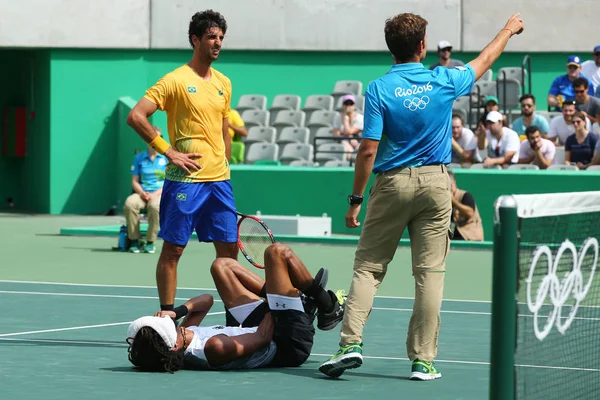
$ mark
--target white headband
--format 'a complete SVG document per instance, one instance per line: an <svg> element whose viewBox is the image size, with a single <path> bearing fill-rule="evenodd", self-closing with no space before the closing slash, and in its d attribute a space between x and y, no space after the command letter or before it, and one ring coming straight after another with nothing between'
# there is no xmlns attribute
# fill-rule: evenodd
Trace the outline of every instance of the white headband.
<svg viewBox="0 0 600 400"><path fill-rule="evenodd" d="M128 337L135 338L139 330L143 327L147 326L155 330L161 337L170 350L175 346L177 338L177 330L171 318L167 316L163 317L147 316L136 319L131 323L128 329L127 334Z"/></svg>

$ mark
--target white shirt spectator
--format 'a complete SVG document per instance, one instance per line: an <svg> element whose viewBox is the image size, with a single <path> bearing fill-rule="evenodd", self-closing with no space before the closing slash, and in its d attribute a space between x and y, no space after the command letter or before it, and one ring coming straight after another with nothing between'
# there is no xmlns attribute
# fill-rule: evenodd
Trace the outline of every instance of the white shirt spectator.
<svg viewBox="0 0 600 400"><path fill-rule="evenodd" d="M355 127L361 130L362 131L364 127L364 116L361 114L357 112L354 113L354 117L350 122L350 126ZM343 132L344 128L342 122L341 114L339 112L334 119L333 126L335 128Z"/></svg>
<svg viewBox="0 0 600 400"><path fill-rule="evenodd" d="M462 132L460 136L456 141L461 148L465 151L474 151L473 156L473 161L482 162L481 158L478 153L477 148L477 139L474 133L469 129L463 127ZM452 158L452 162L460 163L460 158L453 150Z"/></svg>
<svg viewBox="0 0 600 400"><path fill-rule="evenodd" d="M541 151L544 158L553 160L552 164L556 164L555 159L556 148L553 142L547 139L542 138L541 140L542 142ZM528 140L524 140L520 145L519 158L525 159L531 157L534 153Z"/></svg>
<svg viewBox="0 0 600 400"><path fill-rule="evenodd" d="M588 78L592 83L595 89L598 89L600 86L600 67L596 66L595 60L589 60L582 63L581 70L582 74Z"/></svg>
<svg viewBox="0 0 600 400"><path fill-rule="evenodd" d="M549 129L548 134L548 138L552 139L558 136L558 144L564 145L568 136L575 133L575 128L573 124L567 124L562 115L556 117L551 120ZM592 129L590 120L586 117L586 128L589 132Z"/></svg>
<svg viewBox="0 0 600 400"><path fill-rule="evenodd" d="M519 157L519 152L521 143L519 135L513 130L506 127L502 127L502 135L499 140L491 134L488 129L486 132L486 136L488 144L488 157L494 158L503 157L505 153L514 151L515 153L511 160L511 163L518 163Z"/></svg>

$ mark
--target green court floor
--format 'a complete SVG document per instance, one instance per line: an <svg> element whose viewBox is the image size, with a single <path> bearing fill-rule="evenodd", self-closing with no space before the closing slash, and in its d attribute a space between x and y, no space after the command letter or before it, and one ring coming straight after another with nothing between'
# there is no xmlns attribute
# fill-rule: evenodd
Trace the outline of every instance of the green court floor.
<svg viewBox="0 0 600 400"><path fill-rule="evenodd" d="M135 372L128 361L125 335L128 323L139 316L151 314L158 308L154 274L158 255L118 253L110 250L117 243L115 238L59 236L61 227L113 225L120 223L119 217L29 216L0 214L2 253L0 275L0 297L4 311L0 321L0 392L5 399L129 399L136 397L151 399L233 399L239 397L269 399L362 399L370 395L383 398L484 399L488 397L491 275L491 252L453 249L449 254L437 365L444 377L434 382L409 382L410 365L406 358L405 342L414 291L409 249L400 247L379 292L364 334L365 363L360 369L349 371L336 381L323 377L316 368L337 348L339 330L317 333L312 354L307 363L299 368L225 372L180 371L172 375ZM330 269L329 287L348 289L355 246L290 243L314 274L322 265ZM214 255L213 246L193 242L188 246L180 264L177 298L181 301L203 292L216 294L208 269ZM206 324L223 323L223 303L216 302Z"/></svg>

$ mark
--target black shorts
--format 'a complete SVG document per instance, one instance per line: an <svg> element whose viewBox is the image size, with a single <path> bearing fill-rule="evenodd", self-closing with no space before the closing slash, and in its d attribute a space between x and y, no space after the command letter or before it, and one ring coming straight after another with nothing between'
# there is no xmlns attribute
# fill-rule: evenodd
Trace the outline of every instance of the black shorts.
<svg viewBox="0 0 600 400"><path fill-rule="evenodd" d="M241 325L243 327L257 327L263 319L265 315L269 310L268 304L265 300L264 302L256 307L248 316ZM240 326L240 324L233 316L230 312L229 309L225 309L226 313L226 326Z"/></svg>
<svg viewBox="0 0 600 400"><path fill-rule="evenodd" d="M295 310L278 310L271 311L274 322L274 335L273 339L277 346L277 352L271 364L274 367L297 367L303 364L309 357L313 346L315 331L312 319L306 313Z"/></svg>

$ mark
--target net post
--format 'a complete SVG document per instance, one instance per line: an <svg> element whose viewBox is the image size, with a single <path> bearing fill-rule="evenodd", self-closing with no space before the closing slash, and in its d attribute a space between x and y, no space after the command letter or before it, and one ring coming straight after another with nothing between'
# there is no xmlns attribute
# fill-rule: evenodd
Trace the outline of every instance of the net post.
<svg viewBox="0 0 600 400"><path fill-rule="evenodd" d="M490 386L490 400L515 400L515 384L514 367L516 335L517 301L516 297L518 268L518 224L517 205L515 199L511 196L502 196L496 200L496 209L494 225L493 267L492 303Z"/></svg>

